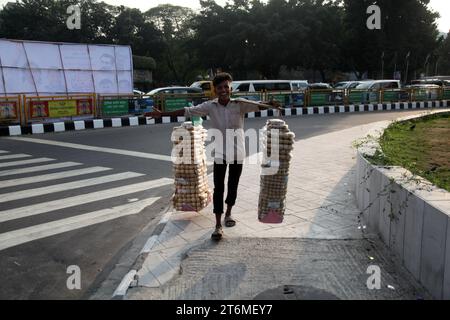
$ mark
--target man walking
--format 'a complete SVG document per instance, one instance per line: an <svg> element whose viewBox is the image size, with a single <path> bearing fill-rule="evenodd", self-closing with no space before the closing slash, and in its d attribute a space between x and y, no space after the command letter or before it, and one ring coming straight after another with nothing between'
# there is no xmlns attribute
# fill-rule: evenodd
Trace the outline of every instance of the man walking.
<svg viewBox="0 0 450 320"><path fill-rule="evenodd" d="M214 91L217 98L213 100L207 101L196 106L186 107L184 109L169 113L171 115L184 115L185 117L200 116L209 116L211 120L211 127L219 132L223 138L222 148L216 148L215 150L213 174L214 178L213 211L216 217L216 222L215 229L211 237L215 240L219 240L223 237L223 232L221 219L224 212L224 185L227 166L229 169L229 175L227 184L228 188L228 192L225 201L227 205L224 221L225 227L233 227L236 223L231 214L232 208L235 204L240 176L241 176L243 164L243 158L245 158L245 142L243 134L237 136L236 143L233 136L233 143L228 142L229 145L233 146L233 150L226 149L226 144L227 130L243 131L245 113L258 111L262 108L267 108L267 104L276 108L280 108L279 104L275 101L264 103L251 103L244 99L231 99L231 86L232 78L230 74L226 73L218 73L213 80Z"/></svg>

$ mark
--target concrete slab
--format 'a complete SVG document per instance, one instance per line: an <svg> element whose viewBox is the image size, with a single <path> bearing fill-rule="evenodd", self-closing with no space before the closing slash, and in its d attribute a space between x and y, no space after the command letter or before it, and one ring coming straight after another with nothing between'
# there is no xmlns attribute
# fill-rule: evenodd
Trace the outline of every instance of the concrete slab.
<svg viewBox="0 0 450 320"><path fill-rule="evenodd" d="M406 200L407 191L400 186L396 183L393 183L390 195L390 200L392 203L392 214L390 234L390 240L389 245L392 250L402 261L404 256L404 240L406 205Z"/></svg>
<svg viewBox="0 0 450 320"><path fill-rule="evenodd" d="M424 200L409 193L406 211L404 246L404 263L406 268L418 279L420 278L420 271L422 248L423 218L424 220Z"/></svg>
<svg viewBox="0 0 450 320"><path fill-rule="evenodd" d="M379 221L378 223L379 227L380 235L384 243L388 244L390 243L391 211L392 209L391 204L389 201L389 196L391 188L391 184L388 178L384 174L381 177L381 184L380 188L381 192L380 197L380 206Z"/></svg>
<svg viewBox="0 0 450 320"><path fill-rule="evenodd" d="M32 133L35 134L40 134L44 133L44 128L43 124L32 124Z"/></svg>
<svg viewBox="0 0 450 320"><path fill-rule="evenodd" d="M424 208L424 220L423 229L422 248L421 271L420 282L436 297L441 298L443 293L444 272L445 264L445 259L446 233L448 225L448 217L443 214L433 207L425 203Z"/></svg>
<svg viewBox="0 0 450 320"><path fill-rule="evenodd" d="M75 130L85 130L85 121L74 121L74 124Z"/></svg>
<svg viewBox="0 0 450 320"><path fill-rule="evenodd" d="M369 202L371 205L368 210L369 213L367 222L368 228L372 231L377 230L380 217L380 207L381 177L381 172L377 169L372 172L372 176L370 180L369 188L370 192Z"/></svg>
<svg viewBox="0 0 450 320"><path fill-rule="evenodd" d="M443 291L443 299L448 300L450 300L450 221L448 221L447 224L447 237L446 242L445 263L444 276Z"/></svg>
<svg viewBox="0 0 450 320"><path fill-rule="evenodd" d="M54 128L54 131L57 132L64 132L65 130L65 126L64 122L57 122L53 124Z"/></svg>

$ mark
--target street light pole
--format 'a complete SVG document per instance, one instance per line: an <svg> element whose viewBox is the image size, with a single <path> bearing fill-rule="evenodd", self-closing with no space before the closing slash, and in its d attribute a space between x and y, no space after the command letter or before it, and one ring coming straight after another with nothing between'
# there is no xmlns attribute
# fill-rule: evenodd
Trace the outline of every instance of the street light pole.
<svg viewBox="0 0 450 320"><path fill-rule="evenodd" d="M425 61L425 77L429 76L428 75L428 72L429 60L431 56L431 54L428 54Z"/></svg>
<svg viewBox="0 0 450 320"><path fill-rule="evenodd" d="M438 65L440 57L441 56L438 56L436 61L435 70L435 74L433 75L437 76L438 74Z"/></svg>
<svg viewBox="0 0 450 320"><path fill-rule="evenodd" d="M397 72L397 63L398 53L396 50L394 58L394 74L398 73Z"/></svg>
<svg viewBox="0 0 450 320"><path fill-rule="evenodd" d="M408 79L409 63L410 54L411 52L409 51L406 57L406 67L405 80L405 84L406 84Z"/></svg>

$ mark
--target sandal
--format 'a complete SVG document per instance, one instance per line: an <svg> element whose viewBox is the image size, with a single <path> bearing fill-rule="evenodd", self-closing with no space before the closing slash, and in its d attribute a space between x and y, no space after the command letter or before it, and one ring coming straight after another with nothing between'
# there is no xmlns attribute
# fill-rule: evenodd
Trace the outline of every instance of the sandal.
<svg viewBox="0 0 450 320"><path fill-rule="evenodd" d="M221 225L220 227L216 227L214 232L212 233L211 238L214 240L220 240L223 236L223 231Z"/></svg>
<svg viewBox="0 0 450 320"><path fill-rule="evenodd" d="M225 226L227 227L231 227L235 226L236 222L231 216L230 214L229 216L225 216Z"/></svg>

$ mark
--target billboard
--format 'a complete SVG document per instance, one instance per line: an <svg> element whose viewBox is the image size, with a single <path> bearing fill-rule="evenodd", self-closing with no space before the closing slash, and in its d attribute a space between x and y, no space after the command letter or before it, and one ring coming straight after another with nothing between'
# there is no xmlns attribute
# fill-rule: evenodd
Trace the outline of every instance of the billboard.
<svg viewBox="0 0 450 320"><path fill-rule="evenodd" d="M76 99L59 100L41 101L30 101L30 111L29 113L31 118L44 118L48 117L53 118L61 118L79 116L89 115L93 114L94 110L94 105L92 99L84 98Z"/></svg>
<svg viewBox="0 0 450 320"><path fill-rule="evenodd" d="M133 73L131 48L127 46L57 43L11 40L0 39L0 94L5 95L27 94L38 95L81 94L89 93L110 94L133 94Z"/></svg>

